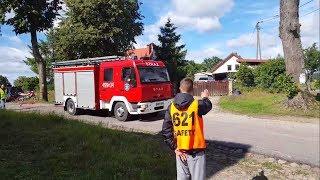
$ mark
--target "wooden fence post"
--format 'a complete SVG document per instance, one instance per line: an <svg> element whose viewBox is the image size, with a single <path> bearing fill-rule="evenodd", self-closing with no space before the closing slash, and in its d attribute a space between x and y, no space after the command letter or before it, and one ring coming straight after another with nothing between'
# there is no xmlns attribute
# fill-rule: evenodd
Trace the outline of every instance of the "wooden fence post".
<svg viewBox="0 0 320 180"><path fill-rule="evenodd" d="M233 80L231 79L232 80L228 80L228 91L229 89L228 95L232 95L233 93Z"/></svg>

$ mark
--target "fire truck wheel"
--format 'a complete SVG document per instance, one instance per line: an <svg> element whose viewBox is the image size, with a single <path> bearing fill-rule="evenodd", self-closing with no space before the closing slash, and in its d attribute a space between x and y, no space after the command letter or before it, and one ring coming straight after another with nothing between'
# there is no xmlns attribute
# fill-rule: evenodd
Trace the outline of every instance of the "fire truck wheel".
<svg viewBox="0 0 320 180"><path fill-rule="evenodd" d="M117 119L121 121L125 121L128 120L130 115L124 103L122 102L117 102L114 108L114 114L116 118Z"/></svg>
<svg viewBox="0 0 320 180"><path fill-rule="evenodd" d="M78 110L75 105L75 104L72 99L69 99L66 104L66 108L67 112L71 115L77 115L78 114Z"/></svg>

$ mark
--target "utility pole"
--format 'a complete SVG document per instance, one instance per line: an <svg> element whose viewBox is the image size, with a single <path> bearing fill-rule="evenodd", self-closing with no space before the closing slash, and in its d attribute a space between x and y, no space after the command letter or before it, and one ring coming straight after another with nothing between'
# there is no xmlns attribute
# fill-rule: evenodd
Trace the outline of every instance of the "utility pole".
<svg viewBox="0 0 320 180"><path fill-rule="evenodd" d="M256 28L257 34L256 50L256 59L258 59L262 60L261 55L261 51L260 36L260 30L261 28L259 24L262 22L260 21L258 21L255 28Z"/></svg>

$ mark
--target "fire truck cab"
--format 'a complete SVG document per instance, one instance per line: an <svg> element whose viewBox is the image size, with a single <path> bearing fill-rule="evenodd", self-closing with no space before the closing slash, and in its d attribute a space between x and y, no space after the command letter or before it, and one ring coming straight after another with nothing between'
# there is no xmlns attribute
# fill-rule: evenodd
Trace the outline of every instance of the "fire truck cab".
<svg viewBox="0 0 320 180"><path fill-rule="evenodd" d="M170 105L173 94L172 85L167 70L163 62L151 60L137 60L122 58L113 56L109 57L102 57L59 62L53 64L55 95L55 104L62 104L67 112L72 115L77 115L80 109L90 109L94 110L105 109L112 111L118 120L125 121L132 115L153 113L165 110Z"/></svg>

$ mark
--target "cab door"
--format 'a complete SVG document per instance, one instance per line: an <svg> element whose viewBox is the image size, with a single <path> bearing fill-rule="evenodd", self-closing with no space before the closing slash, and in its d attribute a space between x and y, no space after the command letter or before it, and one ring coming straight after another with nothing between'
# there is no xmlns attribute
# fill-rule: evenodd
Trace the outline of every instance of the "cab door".
<svg viewBox="0 0 320 180"><path fill-rule="evenodd" d="M102 69L100 71L100 78L101 76L100 85L100 90L101 88L100 95L100 99L106 101L110 101L114 93L115 88L114 75L114 68L112 67L102 67Z"/></svg>
<svg viewBox="0 0 320 180"><path fill-rule="evenodd" d="M138 89L137 86L136 72L134 68L132 67L122 67L120 71L121 73L121 79L119 83L119 88L120 90L122 95L126 97L129 102L134 103L139 102L139 97L140 97L137 90Z"/></svg>

